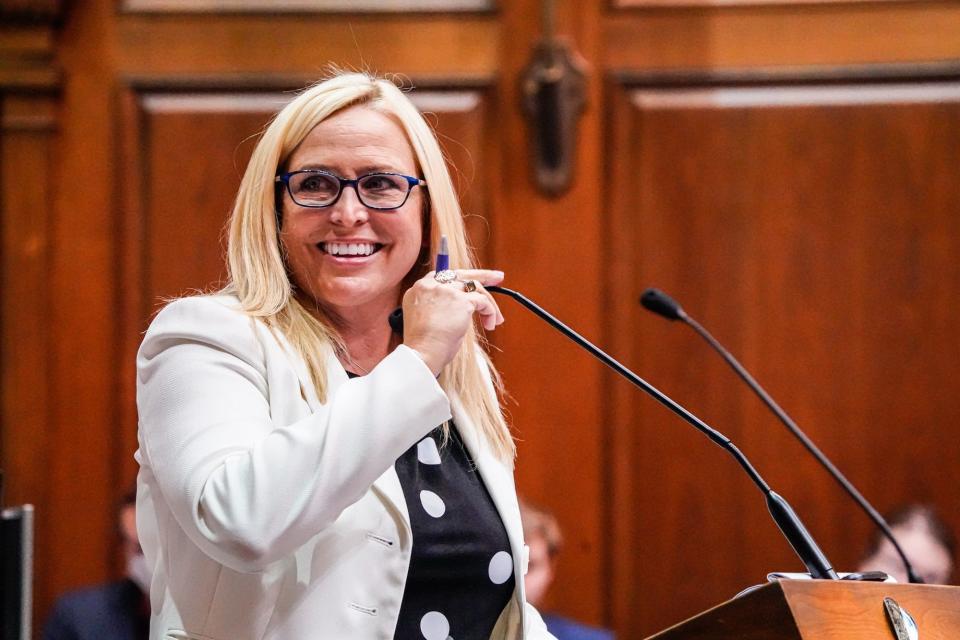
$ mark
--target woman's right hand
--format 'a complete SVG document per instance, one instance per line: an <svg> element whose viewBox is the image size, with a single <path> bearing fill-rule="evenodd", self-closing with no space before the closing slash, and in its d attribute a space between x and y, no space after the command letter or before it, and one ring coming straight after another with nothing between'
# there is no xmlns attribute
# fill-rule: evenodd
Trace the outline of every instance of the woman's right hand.
<svg viewBox="0 0 960 640"><path fill-rule="evenodd" d="M446 284L436 281L432 271L416 282L404 295L402 304L404 323L404 344L418 352L434 375L438 375L445 365L451 361L459 349L475 313L479 315L483 327L491 331L505 320L491 294L482 287L499 284L505 275L500 271L476 269L455 270L459 280ZM463 281L474 280L479 285L475 291L465 292Z"/></svg>

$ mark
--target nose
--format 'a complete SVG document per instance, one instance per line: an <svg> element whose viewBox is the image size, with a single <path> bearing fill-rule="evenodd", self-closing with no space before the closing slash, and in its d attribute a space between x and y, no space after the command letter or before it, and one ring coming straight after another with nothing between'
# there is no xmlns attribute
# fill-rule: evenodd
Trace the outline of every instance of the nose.
<svg viewBox="0 0 960 640"><path fill-rule="evenodd" d="M345 226L358 226L366 223L369 218L369 211L360 201L355 185L344 185L343 189L337 202L332 207L330 218L331 222Z"/></svg>

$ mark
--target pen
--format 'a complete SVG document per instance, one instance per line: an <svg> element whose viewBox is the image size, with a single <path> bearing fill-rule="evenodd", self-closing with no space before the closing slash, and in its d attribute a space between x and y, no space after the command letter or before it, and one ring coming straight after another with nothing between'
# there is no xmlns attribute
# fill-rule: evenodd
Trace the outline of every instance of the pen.
<svg viewBox="0 0 960 640"><path fill-rule="evenodd" d="M438 273L449 269L449 264L448 241L446 236L442 235L440 239L440 247L436 257L435 272Z"/></svg>

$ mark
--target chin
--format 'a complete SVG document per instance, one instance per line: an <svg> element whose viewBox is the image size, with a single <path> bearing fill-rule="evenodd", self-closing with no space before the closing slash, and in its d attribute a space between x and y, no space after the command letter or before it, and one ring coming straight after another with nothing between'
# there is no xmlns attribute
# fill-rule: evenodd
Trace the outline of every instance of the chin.
<svg viewBox="0 0 960 640"><path fill-rule="evenodd" d="M315 298L320 305L336 309L342 309L367 305L383 301L387 301L394 305L399 304L401 287L400 283L389 285L378 285L360 278L338 278L336 282L324 284L315 288L316 293Z"/></svg>

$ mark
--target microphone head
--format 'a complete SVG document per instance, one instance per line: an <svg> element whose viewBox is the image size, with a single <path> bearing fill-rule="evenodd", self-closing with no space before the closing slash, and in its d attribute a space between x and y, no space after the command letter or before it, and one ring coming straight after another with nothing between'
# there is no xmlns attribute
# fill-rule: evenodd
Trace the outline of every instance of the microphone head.
<svg viewBox="0 0 960 640"><path fill-rule="evenodd" d="M684 318L685 314L679 304L669 296L663 292L655 288L647 288L641 296L640 302L644 308L668 319L673 321Z"/></svg>
<svg viewBox="0 0 960 640"><path fill-rule="evenodd" d="M388 317L388 322L393 332L402 338L403 336L403 312L402 307L397 307Z"/></svg>

